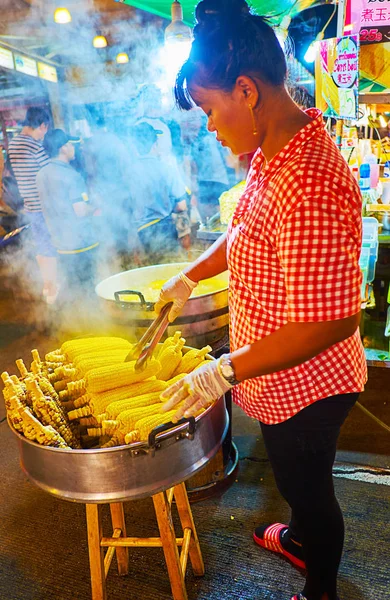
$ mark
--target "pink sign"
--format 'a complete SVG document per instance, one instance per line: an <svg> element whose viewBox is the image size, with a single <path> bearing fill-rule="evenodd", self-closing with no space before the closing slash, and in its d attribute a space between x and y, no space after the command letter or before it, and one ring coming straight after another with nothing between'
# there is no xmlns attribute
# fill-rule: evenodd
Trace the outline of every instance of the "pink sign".
<svg viewBox="0 0 390 600"><path fill-rule="evenodd" d="M386 37L390 23L390 0L351 0L350 4L352 33L360 33L360 43L376 43L390 41Z"/></svg>

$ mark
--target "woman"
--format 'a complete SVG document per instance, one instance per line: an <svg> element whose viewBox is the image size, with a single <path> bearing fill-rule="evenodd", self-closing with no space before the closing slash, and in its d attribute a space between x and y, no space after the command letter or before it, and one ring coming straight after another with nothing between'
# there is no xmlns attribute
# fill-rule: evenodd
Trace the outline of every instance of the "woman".
<svg viewBox="0 0 390 600"><path fill-rule="evenodd" d="M225 235L218 240L211 248L181 274L164 285L156 309L158 313L169 300L174 302L169 319L174 320L198 282L228 269L230 280L229 292L231 353L200 368L164 392L166 411L182 401L175 417L189 416L233 387L233 399L250 416L259 419L264 441L279 491L292 509L290 525L266 525L256 528L253 539L261 546L283 554L296 565L307 569L306 586L291 600L337 600L336 582L344 535L343 518L333 490L332 471L339 429L366 382L366 362L359 334L360 296L361 197L357 186L336 147L325 131L321 113L314 108L303 112L290 98L285 88L286 66L284 55L274 33L263 18L251 14L244 0L219 1L204 0L196 8L197 24L190 56L177 77L175 92L179 106L188 110L195 102L208 116L208 130L215 132L219 141L238 155L255 151L245 190Z"/></svg>

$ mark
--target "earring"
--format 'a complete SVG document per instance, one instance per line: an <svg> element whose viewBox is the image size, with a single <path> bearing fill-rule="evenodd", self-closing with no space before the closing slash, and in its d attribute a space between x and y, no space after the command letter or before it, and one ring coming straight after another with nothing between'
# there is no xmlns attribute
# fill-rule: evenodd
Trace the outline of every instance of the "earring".
<svg viewBox="0 0 390 600"><path fill-rule="evenodd" d="M258 133L257 126L254 113L252 104L249 104L248 106L249 110L250 110L253 127L253 135L257 135Z"/></svg>

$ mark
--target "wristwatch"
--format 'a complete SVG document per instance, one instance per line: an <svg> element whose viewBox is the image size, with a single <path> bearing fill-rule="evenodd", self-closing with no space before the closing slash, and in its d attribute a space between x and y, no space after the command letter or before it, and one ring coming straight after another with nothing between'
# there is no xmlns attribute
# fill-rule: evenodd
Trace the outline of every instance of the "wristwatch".
<svg viewBox="0 0 390 600"><path fill-rule="evenodd" d="M240 383L236 378L234 368L231 361L230 354L223 354L219 360L219 369L221 374L227 381L232 386L236 385Z"/></svg>

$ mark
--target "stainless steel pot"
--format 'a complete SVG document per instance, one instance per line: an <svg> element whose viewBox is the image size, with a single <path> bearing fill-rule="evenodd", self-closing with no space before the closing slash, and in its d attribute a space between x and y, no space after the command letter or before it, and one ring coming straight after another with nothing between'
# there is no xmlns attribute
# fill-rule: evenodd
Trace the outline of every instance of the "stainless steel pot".
<svg viewBox="0 0 390 600"><path fill-rule="evenodd" d="M23 437L10 426L18 441L22 469L35 484L52 495L68 500L85 503L98 503L117 502L145 497L155 494L187 479L203 467L218 451L228 430L229 419L223 397L196 418L187 419L175 425L171 424L164 425L152 431L147 442L142 442L107 449L69 450L42 446Z"/></svg>
<svg viewBox="0 0 390 600"><path fill-rule="evenodd" d="M127 271L110 277L102 281L96 286L95 291L101 301L102 308L115 324L120 324L126 332L127 337L132 341L138 340L150 325L155 317L153 302L148 302L139 290L157 280L167 280L181 271L188 263L174 263L150 266ZM221 288L214 292L197 296L195 290L192 297L187 302L180 316L168 327L167 336L173 335L175 331L181 331L189 346L198 347L208 344L213 346L228 335L229 320L228 307L228 277L226 273L218 276L222 283Z"/></svg>

